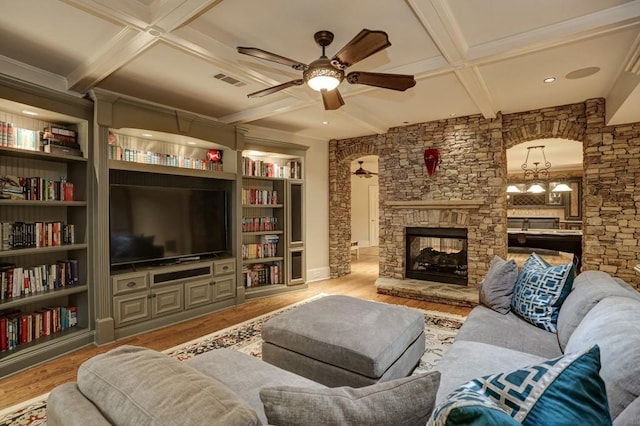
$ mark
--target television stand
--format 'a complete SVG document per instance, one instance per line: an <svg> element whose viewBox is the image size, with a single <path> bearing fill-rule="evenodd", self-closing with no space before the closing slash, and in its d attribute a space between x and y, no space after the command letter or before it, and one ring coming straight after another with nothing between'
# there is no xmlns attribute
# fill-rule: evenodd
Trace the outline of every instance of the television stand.
<svg viewBox="0 0 640 426"><path fill-rule="evenodd" d="M177 260L171 265L155 266L128 272L112 272L113 304L113 311L115 338L118 339L172 324L236 305L236 259L232 257L221 259L204 259L200 255Z"/></svg>

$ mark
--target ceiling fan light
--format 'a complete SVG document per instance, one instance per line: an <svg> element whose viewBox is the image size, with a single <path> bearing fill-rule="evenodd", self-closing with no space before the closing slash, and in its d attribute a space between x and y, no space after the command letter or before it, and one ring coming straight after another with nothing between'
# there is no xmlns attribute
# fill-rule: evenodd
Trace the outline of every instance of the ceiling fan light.
<svg viewBox="0 0 640 426"><path fill-rule="evenodd" d="M556 185L552 191L553 192L571 192L572 190L573 189L566 184L567 183L561 183L557 185Z"/></svg>
<svg viewBox="0 0 640 426"><path fill-rule="evenodd" d="M308 79L307 83L312 89L318 91L325 90L330 91L336 88L340 84L340 80L332 76L319 75Z"/></svg>
<svg viewBox="0 0 640 426"><path fill-rule="evenodd" d="M318 91L325 90L330 91L336 88L340 84L344 77L344 72L332 66L329 59L325 57L321 57L321 58L311 63L306 71L304 71L303 76L306 83L314 90Z"/></svg>

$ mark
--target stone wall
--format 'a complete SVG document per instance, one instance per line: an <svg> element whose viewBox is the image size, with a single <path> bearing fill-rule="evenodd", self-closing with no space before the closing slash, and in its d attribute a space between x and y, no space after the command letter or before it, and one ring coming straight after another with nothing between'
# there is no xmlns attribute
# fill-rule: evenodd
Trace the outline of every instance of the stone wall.
<svg viewBox="0 0 640 426"><path fill-rule="evenodd" d="M360 156L374 154L379 156L380 218L380 276L404 279L404 226L440 226L468 228L469 244L469 286L477 286L484 275L494 254L506 257L506 149L531 139L562 138L583 142L584 158L583 197L583 269L599 269L613 274L640 288L640 278L632 270L640 260L640 123L611 127L604 126L604 100L598 99L579 103L505 115L489 121L478 115L392 128L387 134L330 141L329 164L330 194L330 265L332 278L350 273L350 185L349 172L350 162ZM397 201L443 201L448 200L476 200L480 203L474 208L443 207L427 209L393 205ZM435 176L428 177L423 158L424 148L438 148L441 160Z"/></svg>

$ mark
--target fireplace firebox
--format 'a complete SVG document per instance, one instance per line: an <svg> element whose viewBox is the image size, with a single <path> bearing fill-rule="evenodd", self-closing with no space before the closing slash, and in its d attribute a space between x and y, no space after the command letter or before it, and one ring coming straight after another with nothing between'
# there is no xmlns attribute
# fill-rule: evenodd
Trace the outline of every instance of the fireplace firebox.
<svg viewBox="0 0 640 426"><path fill-rule="evenodd" d="M406 242L405 277L415 279L451 284L468 285L467 242L467 229L461 228L406 227Z"/></svg>

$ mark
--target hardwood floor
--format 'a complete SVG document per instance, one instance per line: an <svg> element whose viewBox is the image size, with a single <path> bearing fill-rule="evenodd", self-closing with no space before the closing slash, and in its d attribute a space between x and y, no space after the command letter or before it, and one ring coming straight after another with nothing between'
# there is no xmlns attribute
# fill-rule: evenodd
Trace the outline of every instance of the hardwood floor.
<svg viewBox="0 0 640 426"><path fill-rule="evenodd" d="M307 289L267 298L249 301L240 306L221 311L161 329L117 341L117 342L99 347L89 346L6 378L0 381L0 409L16 404L48 392L55 387L66 382L75 381L78 367L86 360L96 355L125 344L142 346L158 350L164 350L255 317L322 293L347 295L364 299L465 315L469 312L470 308L440 304L377 294L374 284L378 274L378 263L377 248L361 248L358 261L352 256L352 274L336 279L311 283Z"/></svg>

